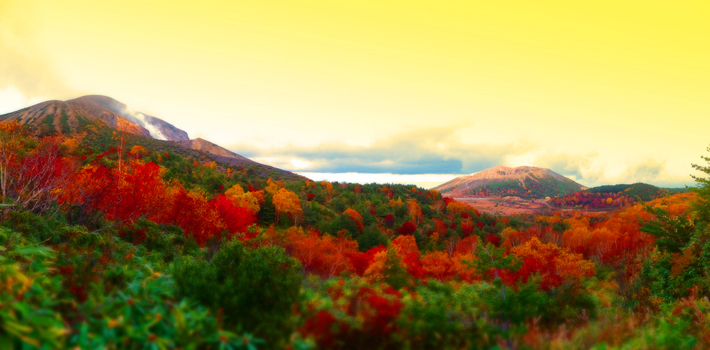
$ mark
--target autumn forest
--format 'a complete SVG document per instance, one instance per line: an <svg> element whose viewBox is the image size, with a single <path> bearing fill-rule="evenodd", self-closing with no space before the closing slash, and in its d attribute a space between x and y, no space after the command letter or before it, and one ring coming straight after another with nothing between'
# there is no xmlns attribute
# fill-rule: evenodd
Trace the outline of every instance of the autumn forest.
<svg viewBox="0 0 710 350"><path fill-rule="evenodd" d="M101 121L84 120L75 133L42 133L13 121L0 123L0 187L2 198L0 240L0 348L33 349L77 348L88 349L474 349L705 348L710 346L710 277L706 274L710 256L710 181L697 177L697 188L687 193L631 192L627 189L573 192L550 199L550 208L540 213L503 216L484 212L434 191L411 186L312 181L296 174L251 165L223 164L207 153L189 152L168 141L159 141L137 134L130 123L119 121L115 128ZM710 175L710 167L696 164L697 169Z"/></svg>

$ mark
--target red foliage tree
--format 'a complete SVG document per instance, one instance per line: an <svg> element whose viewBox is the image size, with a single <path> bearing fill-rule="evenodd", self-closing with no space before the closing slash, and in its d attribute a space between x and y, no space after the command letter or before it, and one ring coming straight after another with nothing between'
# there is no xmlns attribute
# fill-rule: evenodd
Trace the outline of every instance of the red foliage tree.
<svg viewBox="0 0 710 350"><path fill-rule="evenodd" d="M215 199L211 200L209 203L213 210L217 212L225 227L230 234L234 234L239 233L244 234L240 239L242 240L255 238L257 232L249 233L248 231L248 227L256 222L256 218L253 212L246 208L235 206L232 201L222 194Z"/></svg>
<svg viewBox="0 0 710 350"><path fill-rule="evenodd" d="M410 222L405 222L401 227L396 230L400 235L410 235L416 231L417 227L413 224Z"/></svg>
<svg viewBox="0 0 710 350"><path fill-rule="evenodd" d="M352 252L346 255L349 260L353 270L358 276L363 276L368 267L373 263L375 255L380 252L388 250L386 246L381 245L371 248L365 252Z"/></svg>

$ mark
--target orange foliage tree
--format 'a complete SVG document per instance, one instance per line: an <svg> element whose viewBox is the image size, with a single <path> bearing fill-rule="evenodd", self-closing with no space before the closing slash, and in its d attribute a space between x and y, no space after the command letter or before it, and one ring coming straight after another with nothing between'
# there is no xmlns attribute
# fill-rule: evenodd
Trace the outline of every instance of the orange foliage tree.
<svg viewBox="0 0 710 350"><path fill-rule="evenodd" d="M419 205L415 199L410 199L407 204L408 212L408 213L411 217L411 222L416 225L419 225L423 216L421 209Z"/></svg>
<svg viewBox="0 0 710 350"><path fill-rule="evenodd" d="M588 260L584 260L581 254L574 254L552 243L543 243L535 237L521 245L513 248L511 254L522 260L522 267L516 272L505 271L502 279L510 285L514 285L518 280L526 283L531 276L537 273L541 275L540 287L544 290L548 290L553 287L557 287L563 283L567 283L573 285L577 285L582 277L587 276L593 276L595 272L594 264Z"/></svg>
<svg viewBox="0 0 710 350"><path fill-rule="evenodd" d="M421 257L421 263L425 272L427 277L435 278L441 281L448 280L456 274L456 270L454 269L454 265L448 253L441 251L430 251Z"/></svg>
<svg viewBox="0 0 710 350"><path fill-rule="evenodd" d="M362 232L364 227L363 224L363 219L361 215L355 210L351 208L348 208L343 214L347 215L357 226L359 231Z"/></svg>
<svg viewBox="0 0 710 350"><path fill-rule="evenodd" d="M358 243L343 236L333 237L329 235L322 235L317 230L313 229L306 234L302 228L293 227L287 231L286 244L290 251L292 256L300 260L306 271L314 273L326 278L332 277L339 274L343 271L352 269L348 256L356 252L358 247Z"/></svg>

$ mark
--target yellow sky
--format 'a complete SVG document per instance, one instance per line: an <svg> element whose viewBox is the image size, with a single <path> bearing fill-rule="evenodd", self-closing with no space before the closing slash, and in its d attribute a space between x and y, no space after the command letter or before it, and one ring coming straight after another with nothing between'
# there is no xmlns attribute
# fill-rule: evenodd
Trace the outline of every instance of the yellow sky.
<svg viewBox="0 0 710 350"><path fill-rule="evenodd" d="M491 164L557 166L586 184L642 180L666 184L687 182L691 162L697 162L710 140L710 1L337 1L76 1L0 0L0 113L44 99L67 99L86 94L106 94L140 111L160 117L189 132L254 157L269 158L278 166L298 164L299 170L335 172L356 171L404 172L401 162L425 164L406 173L467 173ZM422 138L424 160L411 155L362 156L380 165L393 163L391 171L367 165L349 170L347 160L380 145L392 145L392 153L408 151L392 141L404 135ZM508 150L484 161L467 154L492 148ZM421 132L434 127L451 129L442 137L427 139ZM342 153L332 155L324 144L337 144ZM454 161L444 168L430 157Z"/></svg>

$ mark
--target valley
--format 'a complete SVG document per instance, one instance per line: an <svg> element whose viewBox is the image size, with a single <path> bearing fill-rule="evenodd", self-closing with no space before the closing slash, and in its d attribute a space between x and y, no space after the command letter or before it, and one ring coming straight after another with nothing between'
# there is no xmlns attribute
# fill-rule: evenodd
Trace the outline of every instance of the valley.
<svg viewBox="0 0 710 350"><path fill-rule="evenodd" d="M408 185L317 181L249 159L202 138L188 139L186 133L159 119L131 119L138 112L120 112L123 105L107 97L90 96L65 102L51 101L0 117L0 188L2 192L0 291L0 343L97 348L131 343L137 347L162 339L168 347L278 349L418 348L422 344L436 348L494 347L507 341L536 349L553 340L573 349L582 340L603 344L620 319L628 323L654 309L656 320L640 328L627 329L611 345L633 344L646 332L656 332L677 315L661 306L663 302L679 311L710 307L694 297L708 286L703 262L710 245L695 246L710 220L696 213L709 203L706 184L691 192L639 183L588 188L548 169L536 167L494 167L454 179L430 190ZM569 327L575 331L560 340L558 327Z"/></svg>

